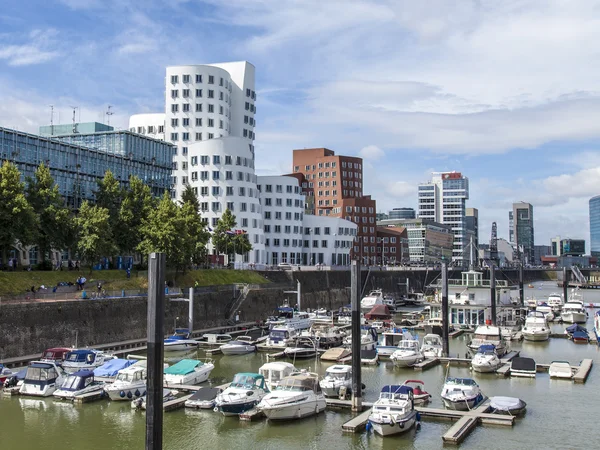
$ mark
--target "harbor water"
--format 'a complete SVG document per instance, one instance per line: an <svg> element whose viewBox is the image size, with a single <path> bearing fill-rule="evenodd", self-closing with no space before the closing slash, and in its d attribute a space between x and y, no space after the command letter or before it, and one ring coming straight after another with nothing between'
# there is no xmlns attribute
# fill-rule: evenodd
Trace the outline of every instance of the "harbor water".
<svg viewBox="0 0 600 450"><path fill-rule="evenodd" d="M494 374L472 373L468 367L449 367L450 376L474 377L486 396L502 395L520 398L527 402L527 413L517 420L514 427L479 425L460 446L466 449L584 449L597 448L600 436L596 418L600 415L600 351L596 345L578 345L566 339L553 338L548 342L511 342L510 347L541 364L563 359L576 366L584 358L593 359L594 365L586 384L575 384L569 380L551 380L547 373L538 373L536 379L502 378ZM449 421L435 421L424 417L421 428L400 436L383 438L372 433L345 434L340 427L354 415L348 410L328 410L317 416L291 422L275 423L264 420L243 423L236 417L225 417L211 411L182 409L164 414L164 450L218 449L350 449L431 449L444 448L441 437L453 423ZM4 450L129 449L144 449L145 429L145 414L131 409L129 402L112 402L105 400L79 405L57 401L16 396L0 398L0 448ZM365 400L374 402L383 384L400 384L407 379L424 380L424 387L433 397L429 406L442 408L440 393L447 369L443 364L421 372L408 368L395 368L391 362L383 362L378 366L363 366L362 371L363 382L366 386ZM256 371L267 361L264 353L242 356L214 356L215 368L210 379L210 384L219 385L230 381L236 372ZM553 292L560 292L555 283L543 282L526 289L526 297L534 296L541 301ZM464 357L469 334L450 340L450 355ZM334 364L309 360L294 363L299 368L306 368L324 374L327 367ZM583 296L584 303L600 303L600 291L584 291ZM594 310L589 308L588 331L592 331ZM553 324L553 332L563 332L566 325ZM204 358L204 351L199 351L198 357Z"/></svg>

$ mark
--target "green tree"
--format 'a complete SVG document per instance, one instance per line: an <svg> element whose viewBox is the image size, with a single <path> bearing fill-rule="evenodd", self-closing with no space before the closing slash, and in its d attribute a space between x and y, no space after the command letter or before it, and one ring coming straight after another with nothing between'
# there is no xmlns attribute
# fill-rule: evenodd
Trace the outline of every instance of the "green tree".
<svg viewBox="0 0 600 450"><path fill-rule="evenodd" d="M200 264L203 262L206 254L206 246L209 240L210 236L206 228L206 224L202 219L198 212L199 202L193 190L187 196L182 195L182 204L179 210L179 215L181 231L181 237L185 240L184 247L184 252L182 262L184 271L188 267L189 263Z"/></svg>
<svg viewBox="0 0 600 450"><path fill-rule="evenodd" d="M212 243L218 254L225 253L229 255L234 253L242 255L252 250L252 246L248 239L247 234L233 234L234 230L237 224L236 216L227 208L218 221L212 236Z"/></svg>
<svg viewBox="0 0 600 450"><path fill-rule="evenodd" d="M49 168L42 163L35 172L35 177L28 179L26 194L28 200L36 216L36 221L33 230L33 243L37 245L42 263L46 260L47 253L52 249L63 250L70 244L69 239L72 234L73 222L70 210L65 206L64 201L51 175Z"/></svg>
<svg viewBox="0 0 600 450"><path fill-rule="evenodd" d="M25 245L31 244L33 240L33 236L36 225L36 218L32 208L27 199L24 190L24 184L20 178L20 173L17 167L9 161L5 161L0 168L0 245L5 260L7 250L18 241Z"/></svg>
<svg viewBox="0 0 600 450"><path fill-rule="evenodd" d="M119 182L111 171L107 170L103 178L97 182L98 189L95 193L96 200L95 204L100 207L108 210L109 216L109 223L113 236L116 236L116 231L122 228L121 224L119 222L119 215L122 202L123 201L124 191L121 187ZM118 252L120 249L116 246L113 252ZM107 254L106 256L113 256L113 254Z"/></svg>
<svg viewBox="0 0 600 450"><path fill-rule="evenodd" d="M82 259L90 264L90 273L91 273L94 262L98 262L101 257L112 255L116 248L114 241L110 220L110 215L108 209L97 205L92 206L86 200L80 208L78 215L75 220L78 232L78 251L82 255Z"/></svg>
<svg viewBox="0 0 600 450"><path fill-rule="evenodd" d="M197 195L194 191L191 185L187 184L182 193L180 203L182 204L189 203L193 206L195 211L199 213L200 207L200 203Z"/></svg>
<svg viewBox="0 0 600 450"><path fill-rule="evenodd" d="M151 194L150 187L143 183L141 179L135 176L131 176L129 182L129 189L124 193L123 200L120 206L118 219L113 227L117 246L120 251L125 255L130 255L135 251L142 240L142 225L147 219L149 215L156 203Z"/></svg>

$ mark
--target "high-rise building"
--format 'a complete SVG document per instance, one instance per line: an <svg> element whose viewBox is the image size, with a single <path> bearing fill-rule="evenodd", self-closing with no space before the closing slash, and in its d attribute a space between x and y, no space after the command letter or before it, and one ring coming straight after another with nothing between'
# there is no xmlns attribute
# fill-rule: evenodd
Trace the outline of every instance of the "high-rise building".
<svg viewBox="0 0 600 450"><path fill-rule="evenodd" d="M561 239L561 256L583 256L585 253L585 239L573 239L567 238L569 239Z"/></svg>
<svg viewBox="0 0 600 450"><path fill-rule="evenodd" d="M466 216L466 201L469 197L469 186L468 179L459 172L433 172L431 181L419 185L418 189L419 213L419 218L432 221L451 226L454 237L452 260L460 265L464 265L468 262Z"/></svg>
<svg viewBox="0 0 600 450"><path fill-rule="evenodd" d="M555 256L561 256L561 240L560 236L556 236L555 238L551 238L551 251L550 255ZM546 256L548 255L543 255Z"/></svg>
<svg viewBox="0 0 600 450"><path fill-rule="evenodd" d="M466 244L468 247L467 254L467 258L474 263L476 263L478 254L477 250L479 246L478 225L478 208L466 208L465 213L465 219L466 231L467 235Z"/></svg>
<svg viewBox="0 0 600 450"><path fill-rule="evenodd" d="M589 209L590 231L590 250L592 256L600 256L600 195L594 197L589 200Z"/></svg>
<svg viewBox="0 0 600 450"><path fill-rule="evenodd" d="M522 253L524 263L529 264L534 264L534 229L533 206L529 203L523 202L513 203L513 209L509 213L509 241L516 246L516 251L520 254Z"/></svg>
<svg viewBox="0 0 600 450"><path fill-rule="evenodd" d="M545 245L535 245L534 248L534 262L532 262L536 265L542 265L542 257L548 256L552 254L552 250L551 246Z"/></svg>
<svg viewBox="0 0 600 450"><path fill-rule="evenodd" d="M386 218L393 219L412 219L416 218L416 213L414 209L412 208L404 207L402 208L394 208L388 212L388 217Z"/></svg>
<svg viewBox="0 0 600 450"><path fill-rule="evenodd" d="M306 196L306 213L318 216L340 217L353 222L358 226L357 237L353 248L352 257L360 257L364 264L376 264L376 202L369 196L363 196L363 164L362 158L337 155L331 150L324 148L293 150L293 175L299 179L303 192Z"/></svg>

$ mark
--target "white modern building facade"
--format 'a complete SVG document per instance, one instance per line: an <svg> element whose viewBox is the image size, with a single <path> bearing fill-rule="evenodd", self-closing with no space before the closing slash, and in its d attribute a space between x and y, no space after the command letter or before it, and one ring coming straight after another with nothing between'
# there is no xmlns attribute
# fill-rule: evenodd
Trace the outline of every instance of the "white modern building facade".
<svg viewBox="0 0 600 450"><path fill-rule="evenodd" d="M152 138L165 141L165 113L150 113L148 114L139 114L131 116L129 122L129 130L132 132L145 135Z"/></svg>
<svg viewBox="0 0 600 450"><path fill-rule="evenodd" d="M459 265L464 265L468 261L466 214L466 201L469 197L469 186L468 179L459 172L433 172L431 181L418 186L418 200L419 218L437 222L451 226L454 237L452 260Z"/></svg>
<svg viewBox="0 0 600 450"><path fill-rule="evenodd" d="M304 214L304 207L305 197L302 193L298 178L291 176L263 176L258 178L258 189L260 193L260 199L263 210L266 263L273 266L282 263L305 265L325 264L334 266L350 264L350 252L356 237L357 225L350 221L340 218L310 215Z"/></svg>

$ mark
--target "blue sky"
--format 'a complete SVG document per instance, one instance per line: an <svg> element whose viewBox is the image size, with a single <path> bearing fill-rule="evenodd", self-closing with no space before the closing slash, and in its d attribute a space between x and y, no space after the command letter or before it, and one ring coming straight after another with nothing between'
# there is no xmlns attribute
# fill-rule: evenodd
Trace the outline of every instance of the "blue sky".
<svg viewBox="0 0 600 450"><path fill-rule="evenodd" d="M259 175L289 172L292 148L325 146L339 153L365 157L365 192L375 196L380 212L399 206L416 206L416 184L427 180L431 171L458 170L470 177L471 195L468 205L480 209L480 241L487 242L493 220L498 222L500 236L508 237L508 211L513 201L529 201L534 205L536 244L548 244L551 236L589 238L587 199L600 193L600 87L600 1L567 2L559 0L462 1L356 0L181 0L140 2L129 0L32 1L3 5L0 20L0 125L30 131L49 121L51 104L62 122L70 121L70 106L79 106L82 121L103 119L108 105L113 105L112 123L125 129L130 114L159 111L163 108L164 68L168 65L248 60L257 67L257 167Z"/></svg>

